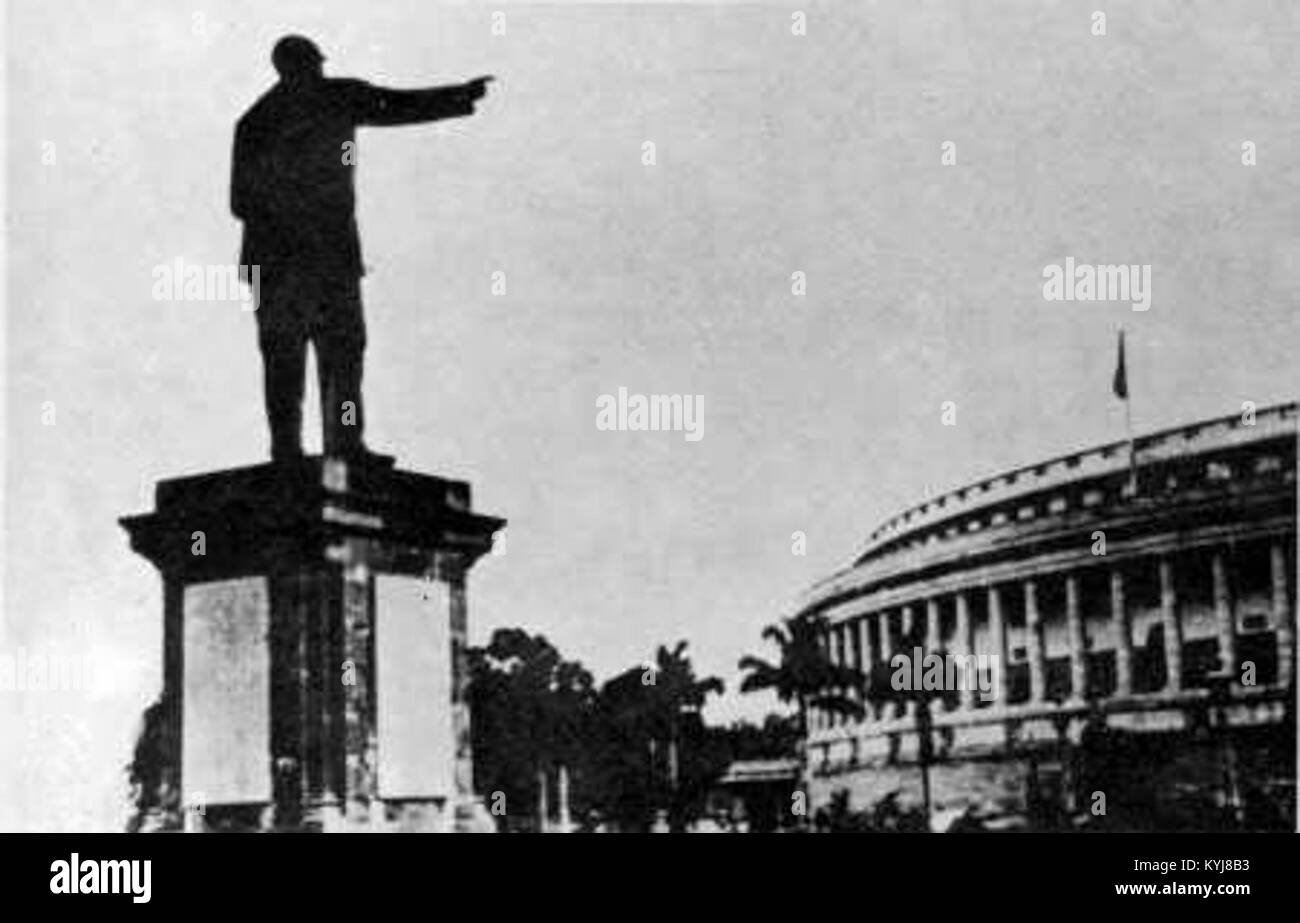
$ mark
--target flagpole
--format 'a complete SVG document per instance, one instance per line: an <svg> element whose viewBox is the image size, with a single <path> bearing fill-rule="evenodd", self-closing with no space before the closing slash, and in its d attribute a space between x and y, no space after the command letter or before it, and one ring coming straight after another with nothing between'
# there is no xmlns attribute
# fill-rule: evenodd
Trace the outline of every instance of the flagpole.
<svg viewBox="0 0 1300 923"><path fill-rule="evenodd" d="M1137 491L1135 440L1133 434L1131 420L1131 397L1125 399L1126 419L1126 431L1129 444L1129 478L1128 489L1130 497L1136 497Z"/></svg>
<svg viewBox="0 0 1300 923"><path fill-rule="evenodd" d="M1125 381L1124 396L1126 431L1126 435L1128 442L1129 467L1128 494L1130 498L1135 498L1137 494L1136 459L1135 442L1132 428L1131 415L1131 392L1128 383L1126 355L1121 351L1121 362L1125 364L1124 377ZM1124 326L1120 324L1120 336L1121 350L1124 350Z"/></svg>

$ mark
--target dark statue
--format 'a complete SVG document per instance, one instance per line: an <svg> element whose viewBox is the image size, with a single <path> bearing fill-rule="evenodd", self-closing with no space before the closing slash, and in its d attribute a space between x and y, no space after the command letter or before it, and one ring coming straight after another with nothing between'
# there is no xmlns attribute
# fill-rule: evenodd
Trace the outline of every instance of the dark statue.
<svg viewBox="0 0 1300 923"><path fill-rule="evenodd" d="M273 461L289 461L301 457L302 406L307 344L314 344L318 366L325 455L354 459L365 456L361 386L365 332L360 291L363 266L355 214L354 190L355 134L357 126L403 125L470 115L492 77L480 77L465 84L417 90L388 90L357 79L326 78L322 71L323 56L313 41L290 35L276 42L271 59L281 79L237 121L232 162L231 209L244 225L241 267L259 266L260 295L256 310Z"/></svg>

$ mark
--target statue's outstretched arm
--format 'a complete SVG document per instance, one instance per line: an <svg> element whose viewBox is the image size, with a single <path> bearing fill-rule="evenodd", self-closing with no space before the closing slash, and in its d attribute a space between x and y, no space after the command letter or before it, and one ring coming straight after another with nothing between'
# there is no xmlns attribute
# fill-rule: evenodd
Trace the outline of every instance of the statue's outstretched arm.
<svg viewBox="0 0 1300 923"><path fill-rule="evenodd" d="M376 125L396 125L418 123L473 114L474 103L485 95L487 83L492 77L482 77L464 84L417 90L395 90L376 87L370 88L363 124Z"/></svg>

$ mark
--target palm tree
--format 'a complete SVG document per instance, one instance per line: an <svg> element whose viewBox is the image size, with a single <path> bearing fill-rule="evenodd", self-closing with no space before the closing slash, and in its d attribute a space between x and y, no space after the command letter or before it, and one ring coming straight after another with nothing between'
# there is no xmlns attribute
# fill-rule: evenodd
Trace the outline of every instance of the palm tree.
<svg viewBox="0 0 1300 923"><path fill-rule="evenodd" d="M956 690L912 688L909 682L906 688L897 688L892 680L894 671L887 663L876 663L864 678L864 698L874 705L896 703L904 705L913 703L915 728L918 738L918 764L921 770L922 794L925 821L928 828L931 811L931 793L929 769L933 759L933 733L932 704L937 701L956 704ZM903 637L900 642L904 651L924 647L924 639L917 628L912 633ZM942 647L933 652L943 663L947 662L947 652Z"/></svg>
<svg viewBox="0 0 1300 923"><path fill-rule="evenodd" d="M765 628L761 636L778 647L779 657L775 663L753 656L745 656L738 662L739 670L748 671L740 687L742 693L771 689L782 703L795 705L799 742L799 756L803 764L803 773L807 771L808 710L815 707L831 713L860 718L865 712L861 703L841 690L862 689L864 682L863 674L855 669L834 664L828 657L823 642L829 625L822 615L805 613Z"/></svg>
<svg viewBox="0 0 1300 923"><path fill-rule="evenodd" d="M680 767L679 750L680 732L683 715L693 716L696 721L707 696L712 693L721 695L725 690L721 678L713 677L697 680L689 657L685 655L687 641L681 640L671 651L661 644L657 650L655 664L655 681L652 688L656 723L666 739L670 796L670 826L675 830L683 828L684 820L680 795Z"/></svg>
<svg viewBox="0 0 1300 923"><path fill-rule="evenodd" d="M597 696L597 722L591 743L599 773L603 807L624 830L646 830L656 813L667 806L671 829L681 830L690 814L702 805L709 786L722 768L710 746L699 713L709 694L722 693L724 683L716 677L697 678L683 640L670 649L660 645L652 662L626 670L602 685Z"/></svg>

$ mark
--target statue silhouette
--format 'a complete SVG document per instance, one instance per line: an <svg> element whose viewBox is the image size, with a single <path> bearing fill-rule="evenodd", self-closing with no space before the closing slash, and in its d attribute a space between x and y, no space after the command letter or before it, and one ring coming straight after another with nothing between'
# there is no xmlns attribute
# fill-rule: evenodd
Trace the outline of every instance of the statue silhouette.
<svg viewBox="0 0 1300 923"><path fill-rule="evenodd" d="M319 380L325 454L353 459L364 455L361 385L365 334L359 279L364 274L354 204L355 129L359 126L402 125L470 115L492 77L481 77L461 85L415 90L387 90L361 80L324 77L321 52L313 42L300 36L288 36L277 41L271 58L280 78L237 122L232 162L231 210L245 224L240 265L259 267L260 295L256 309L273 461L301 458L301 422L307 344L315 344Z"/></svg>

